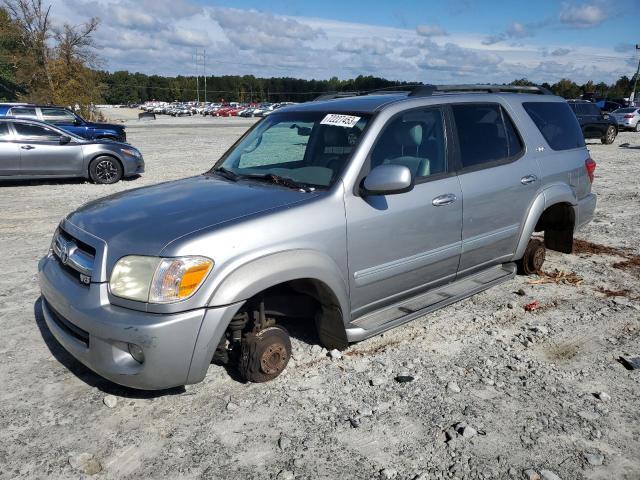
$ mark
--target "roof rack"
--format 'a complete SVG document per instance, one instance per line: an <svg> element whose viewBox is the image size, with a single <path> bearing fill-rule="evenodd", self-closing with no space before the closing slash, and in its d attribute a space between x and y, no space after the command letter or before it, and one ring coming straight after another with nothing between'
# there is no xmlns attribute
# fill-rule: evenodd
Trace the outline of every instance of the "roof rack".
<svg viewBox="0 0 640 480"><path fill-rule="evenodd" d="M361 92L357 91L352 92L330 92L322 94L312 100L315 101L321 101L334 99L341 98L351 97L361 95Z"/></svg>
<svg viewBox="0 0 640 480"><path fill-rule="evenodd" d="M430 85L429 84L416 87L410 91L409 96L430 96L439 93L479 92L492 93L528 93L546 95L554 95L550 91L545 88L537 86L492 85L480 85L476 84L464 85Z"/></svg>

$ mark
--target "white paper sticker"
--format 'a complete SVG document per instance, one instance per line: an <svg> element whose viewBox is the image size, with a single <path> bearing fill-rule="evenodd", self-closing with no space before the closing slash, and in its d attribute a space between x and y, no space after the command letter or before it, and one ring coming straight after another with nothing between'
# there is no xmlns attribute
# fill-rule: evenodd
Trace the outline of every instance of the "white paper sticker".
<svg viewBox="0 0 640 480"><path fill-rule="evenodd" d="M357 124L361 117L348 115L336 114L327 114L319 124L338 126L347 128L351 128Z"/></svg>

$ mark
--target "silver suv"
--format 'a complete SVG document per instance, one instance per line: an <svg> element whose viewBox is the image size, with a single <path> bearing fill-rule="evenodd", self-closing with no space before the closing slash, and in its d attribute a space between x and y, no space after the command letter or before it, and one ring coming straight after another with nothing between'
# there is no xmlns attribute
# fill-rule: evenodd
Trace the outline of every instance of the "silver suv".
<svg viewBox="0 0 640 480"><path fill-rule="evenodd" d="M421 87L409 92L392 92L313 102L282 108L257 123L204 175L121 193L92 202L65 217L55 233L49 254L38 263L44 318L55 337L71 354L99 374L121 385L153 390L202 381L212 361L237 369L244 380L258 382L272 379L285 369L292 349L286 327L314 330L323 346L338 349L404 323L514 277L517 271L527 274L540 270L547 248L570 254L575 230L592 220L597 199L591 191L595 164L589 156L579 124L565 101L537 88L485 86ZM544 241L531 236L544 231Z"/></svg>

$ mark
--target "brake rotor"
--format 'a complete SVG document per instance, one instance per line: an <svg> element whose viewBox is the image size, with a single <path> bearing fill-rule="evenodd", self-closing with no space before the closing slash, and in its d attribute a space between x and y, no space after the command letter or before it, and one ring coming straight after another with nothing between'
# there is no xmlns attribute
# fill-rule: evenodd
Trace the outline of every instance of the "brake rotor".
<svg viewBox="0 0 640 480"><path fill-rule="evenodd" d="M269 346L263 353L260 359L260 364L261 370L264 374L271 375L282 372L286 366L288 355L285 345L278 343Z"/></svg>

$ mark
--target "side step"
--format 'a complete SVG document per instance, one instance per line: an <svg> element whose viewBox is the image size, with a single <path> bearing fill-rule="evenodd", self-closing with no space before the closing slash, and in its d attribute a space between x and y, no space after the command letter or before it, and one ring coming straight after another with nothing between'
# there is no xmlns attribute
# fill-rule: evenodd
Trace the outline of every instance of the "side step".
<svg viewBox="0 0 640 480"><path fill-rule="evenodd" d="M429 291L365 315L352 321L347 329L347 335L349 342L359 341L410 321L487 289L515 277L517 269L515 263L507 263L498 266L494 266L458 280L454 282Z"/></svg>

